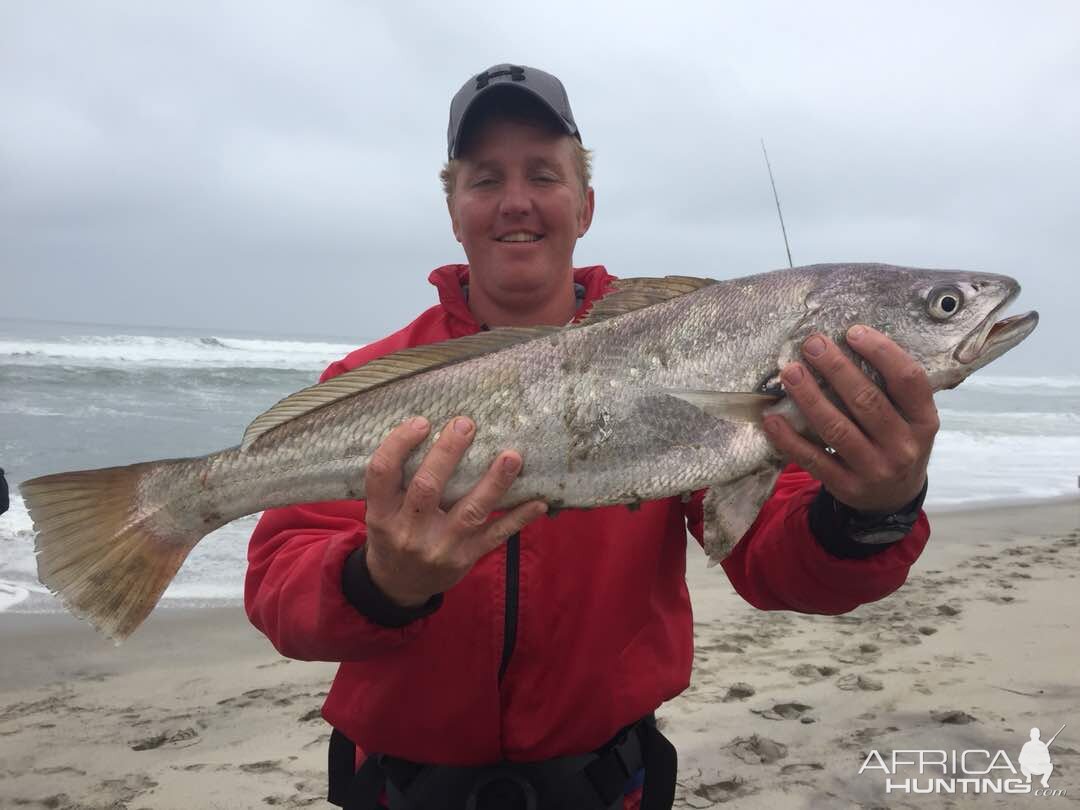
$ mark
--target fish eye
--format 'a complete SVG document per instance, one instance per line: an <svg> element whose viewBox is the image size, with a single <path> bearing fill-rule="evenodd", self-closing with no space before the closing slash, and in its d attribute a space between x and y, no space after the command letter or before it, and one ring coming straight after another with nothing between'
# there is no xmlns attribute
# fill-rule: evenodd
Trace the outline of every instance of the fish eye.
<svg viewBox="0 0 1080 810"><path fill-rule="evenodd" d="M945 320L956 314L963 307L963 294L958 288L950 286L937 288L931 291L927 303L928 314L936 320Z"/></svg>

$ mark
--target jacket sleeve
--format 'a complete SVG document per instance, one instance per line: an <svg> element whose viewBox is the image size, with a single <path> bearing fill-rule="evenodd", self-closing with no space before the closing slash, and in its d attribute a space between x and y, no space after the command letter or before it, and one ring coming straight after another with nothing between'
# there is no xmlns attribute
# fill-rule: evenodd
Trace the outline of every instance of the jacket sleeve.
<svg viewBox="0 0 1080 810"><path fill-rule="evenodd" d="M807 513L821 485L807 473L790 465L780 476L772 495L763 506L755 521L722 565L735 590L751 605L764 610L789 610L804 613L837 614L848 612L859 605L881 599L898 589L906 580L911 565L918 559L929 537L929 523L923 511L907 536L880 552L864 559L844 559L831 555L810 531ZM701 543L703 526L702 493L697 493L687 506L689 530Z"/></svg>
<svg viewBox="0 0 1080 810"><path fill-rule="evenodd" d="M360 660L389 647L402 644L424 631L428 620L424 617L399 628L382 627L361 614L346 598L342 584L346 557L366 540L365 505L359 501L341 501L293 506L265 511L250 539L245 590L245 608L251 622L271 640L277 650L287 657L303 660L345 661Z"/></svg>

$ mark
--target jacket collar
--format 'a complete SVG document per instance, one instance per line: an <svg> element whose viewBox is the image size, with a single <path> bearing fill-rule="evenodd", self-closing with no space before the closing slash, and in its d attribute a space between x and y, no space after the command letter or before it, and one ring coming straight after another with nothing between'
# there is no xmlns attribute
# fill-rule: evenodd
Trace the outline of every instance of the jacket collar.
<svg viewBox="0 0 1080 810"><path fill-rule="evenodd" d="M462 286L468 284L469 276L468 264L451 264L436 268L429 276L429 282L437 288L441 304L451 319L451 332L456 336L472 334L480 330L481 326L476 320L469 309ZM592 303L607 293L615 277L609 274L603 265L596 265L574 269L574 283L582 285L585 291L584 305L579 309L579 314L585 312Z"/></svg>

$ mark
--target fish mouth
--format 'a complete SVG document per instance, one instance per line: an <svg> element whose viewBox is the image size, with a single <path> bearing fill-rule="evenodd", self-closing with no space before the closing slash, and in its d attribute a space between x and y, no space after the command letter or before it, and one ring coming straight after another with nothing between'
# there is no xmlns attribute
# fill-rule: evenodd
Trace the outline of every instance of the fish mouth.
<svg viewBox="0 0 1080 810"><path fill-rule="evenodd" d="M1039 318L1038 311L1032 311L998 320L997 316L1012 303L1019 294L1019 289L1015 289L1009 296L990 312L986 318L960 345L954 353L954 358L963 365L977 364L981 366L1000 356L1023 341L1037 326Z"/></svg>

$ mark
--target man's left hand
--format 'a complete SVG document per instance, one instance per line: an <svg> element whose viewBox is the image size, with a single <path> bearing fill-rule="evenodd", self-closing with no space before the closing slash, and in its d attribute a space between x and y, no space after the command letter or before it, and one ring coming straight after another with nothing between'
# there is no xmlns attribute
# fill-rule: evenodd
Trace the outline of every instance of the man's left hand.
<svg viewBox="0 0 1080 810"><path fill-rule="evenodd" d="M766 432L776 448L818 480L839 501L860 512L892 513L915 499L925 483L927 465L939 421L929 382L922 366L890 339L870 327L854 326L846 333L849 346L873 365L884 379L888 397L829 338L815 333L802 344L803 356L837 394L850 414L850 418L828 400L810 372L799 362L790 363L781 371L785 389L816 433L836 454L831 454L797 434L782 416L770 416L763 421Z"/></svg>

